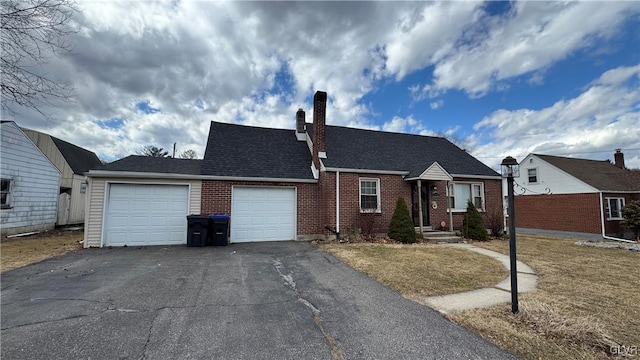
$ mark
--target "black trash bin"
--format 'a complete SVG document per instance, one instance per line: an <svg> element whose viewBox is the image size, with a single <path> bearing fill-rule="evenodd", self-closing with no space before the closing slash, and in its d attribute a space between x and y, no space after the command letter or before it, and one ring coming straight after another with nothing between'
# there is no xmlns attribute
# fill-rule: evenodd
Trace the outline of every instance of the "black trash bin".
<svg viewBox="0 0 640 360"><path fill-rule="evenodd" d="M187 215L188 226L187 241L187 246L192 247L200 247L205 246L207 242L208 230L208 215Z"/></svg>
<svg viewBox="0 0 640 360"><path fill-rule="evenodd" d="M228 245L230 219L230 215L220 214L215 214L210 216L212 227L211 225L212 232L211 237L213 246L224 246Z"/></svg>

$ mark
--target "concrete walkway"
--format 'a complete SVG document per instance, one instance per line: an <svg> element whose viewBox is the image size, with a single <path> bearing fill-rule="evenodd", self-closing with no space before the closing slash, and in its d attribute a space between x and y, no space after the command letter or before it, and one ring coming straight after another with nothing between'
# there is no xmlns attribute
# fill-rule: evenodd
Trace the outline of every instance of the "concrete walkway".
<svg viewBox="0 0 640 360"><path fill-rule="evenodd" d="M511 301L510 275L502 281L491 288L486 288L465 292L440 296L427 297L424 302L429 306L443 313L450 314L467 310L479 308L485 308ZM517 267L518 293L522 293L530 291L536 288L537 284L537 277L533 269L529 266L521 261L517 261ZM457 244L444 244L441 246L447 246L469 250L491 257L497 260L508 270L510 270L510 257L497 252L481 248L468 244L459 243Z"/></svg>

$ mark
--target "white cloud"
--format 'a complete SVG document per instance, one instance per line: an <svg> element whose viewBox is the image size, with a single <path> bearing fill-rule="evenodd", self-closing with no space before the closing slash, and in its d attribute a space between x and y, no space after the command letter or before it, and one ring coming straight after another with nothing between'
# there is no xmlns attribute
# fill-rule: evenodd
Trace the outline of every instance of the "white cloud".
<svg viewBox="0 0 640 360"><path fill-rule="evenodd" d="M462 35L463 31L479 14L478 8L483 4L479 2L452 2L424 3L423 8L408 9L403 12L396 28L390 35L386 49L387 59L386 67L390 74L394 74L397 79L401 79L409 73L433 64L439 61L451 52L458 38Z"/></svg>
<svg viewBox="0 0 640 360"><path fill-rule="evenodd" d="M615 148L637 149L640 136L640 109L637 104L640 97L640 89L638 80L640 76L640 65L630 67L621 67L608 71L594 81L575 98L559 101L548 107L537 110L528 109L506 110L502 109L494 112L474 125L474 130L488 133L490 140L473 153L492 165L497 165L504 156L511 155L521 159L531 152L564 155L572 155L585 158L611 158ZM640 168L640 160L633 155L625 161L628 167Z"/></svg>
<svg viewBox="0 0 640 360"><path fill-rule="evenodd" d="M444 105L444 101L442 100L438 100L430 103L430 108L434 110L435 110L442 107Z"/></svg>
<svg viewBox="0 0 640 360"><path fill-rule="evenodd" d="M502 81L521 75L543 70L555 62L564 59L577 50L593 45L594 39L607 37L628 18L628 14L640 11L635 2L609 2L604 7L602 2L549 2L523 1L513 3L513 8L510 14L499 19L491 19L486 15L471 25L469 32L476 41L471 41L454 49L435 65L433 87L440 90L455 89L462 90L473 96L482 96L494 88ZM537 83L542 80L539 72L534 78ZM489 27L488 34L484 34L486 23Z"/></svg>
<svg viewBox="0 0 640 360"><path fill-rule="evenodd" d="M543 82L545 69L577 50L588 47L594 39L609 36L626 16L638 11L633 2L591 3L514 3L514 11L506 16L488 16L481 2L284 2L86 1L79 4L82 12L76 19L81 32L70 39L75 45L74 53L51 61L46 71L74 81L77 96L72 103L56 103L49 122L30 111L21 111L16 120L20 125L44 131L97 152L109 160L130 154L150 143L168 149L176 142L179 149L192 148L202 156L210 120L293 129L296 109L303 106L311 122L311 97L316 90L328 91L327 123L434 135L417 115L393 118L380 126L376 121L375 106L361 103L363 96L375 92L377 88L425 68L433 69L433 79L417 79L409 91L414 101L430 99L431 109L441 109L445 101L437 98L450 89L460 89L477 96L493 89L507 88L509 79L527 73L533 83ZM610 119L629 122L622 107L615 104L605 107L595 105L614 84L638 72L630 69L615 69L604 74L571 103L563 101L547 109L498 111L488 117L480 130L499 128L503 132L522 135L517 124L533 136L542 131L526 126L531 122L545 123L547 117ZM146 114L135 109L134 101L149 101L161 112ZM103 123L111 119L122 119L122 127L108 128ZM630 102L633 94L620 91L617 100ZM282 78L286 78L287 86L277 86ZM511 126L499 125L503 121L514 122ZM638 109L625 113L633 117ZM481 143L482 133L473 140Z"/></svg>

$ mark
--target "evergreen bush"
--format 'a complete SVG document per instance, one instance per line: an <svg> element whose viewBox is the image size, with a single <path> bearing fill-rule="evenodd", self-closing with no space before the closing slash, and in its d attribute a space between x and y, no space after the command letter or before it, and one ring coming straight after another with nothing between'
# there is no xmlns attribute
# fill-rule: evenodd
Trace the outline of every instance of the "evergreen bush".
<svg viewBox="0 0 640 360"><path fill-rule="evenodd" d="M640 200L632 201L622 208L622 215L623 219L620 224L624 227L634 232L634 235L637 241L640 240Z"/></svg>
<svg viewBox="0 0 640 360"><path fill-rule="evenodd" d="M471 239L484 241L487 240L488 236L483 217L482 216L471 201L468 201L466 212L463 222L462 231L464 236Z"/></svg>
<svg viewBox="0 0 640 360"><path fill-rule="evenodd" d="M412 243L416 242L416 231L406 203L403 197L399 197L388 229L388 236L394 240L405 243Z"/></svg>

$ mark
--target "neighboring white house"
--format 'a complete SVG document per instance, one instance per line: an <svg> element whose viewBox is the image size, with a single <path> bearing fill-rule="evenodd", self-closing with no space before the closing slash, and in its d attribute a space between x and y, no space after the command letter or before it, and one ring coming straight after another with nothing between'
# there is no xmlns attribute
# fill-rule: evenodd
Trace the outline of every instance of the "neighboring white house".
<svg viewBox="0 0 640 360"><path fill-rule="evenodd" d="M46 230L54 228L56 222L58 197L59 193L61 174L53 164L13 121L1 121L0 160L1 200L0 219L1 235L8 235L25 232Z"/></svg>
<svg viewBox="0 0 640 360"><path fill-rule="evenodd" d="M615 153L613 162L606 160L595 160L536 154L530 154L519 163L520 177L516 179L515 195L516 226L520 228L583 233L599 236L629 237L631 235L621 225L623 207L631 201L640 200L640 172L630 170L625 167L623 153L618 149Z"/></svg>
<svg viewBox="0 0 640 360"><path fill-rule="evenodd" d="M87 185L87 179L84 173L101 165L101 162L95 153L52 136L48 134L28 129L22 128L23 131L56 167L62 175L60 183L57 220L55 225L80 224L84 222Z"/></svg>

